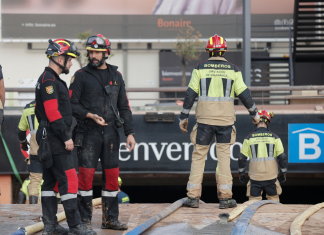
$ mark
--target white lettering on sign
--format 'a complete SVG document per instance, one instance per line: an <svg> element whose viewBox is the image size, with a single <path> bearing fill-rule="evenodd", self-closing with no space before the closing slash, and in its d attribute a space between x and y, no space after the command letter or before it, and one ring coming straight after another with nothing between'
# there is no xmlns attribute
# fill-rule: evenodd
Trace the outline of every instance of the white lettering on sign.
<svg viewBox="0 0 324 235"><path fill-rule="evenodd" d="M188 161L190 160L190 152L189 154L190 147L194 147L192 143L185 142L181 143L174 142L168 143L164 142L160 143L152 142L147 143L143 142L136 144L134 150L126 156L120 153L129 153L128 149L125 149L126 143L122 142L120 145L119 159L122 161L127 161L131 160L132 156L134 161L138 161L140 158L145 160L143 161L148 161L155 157L157 161L160 161L164 152L165 152L167 158L172 161L179 161L183 156L183 160ZM216 151L216 144L212 143L209 150L210 158L217 162ZM243 144L237 141L234 145L230 146L230 158L235 161L239 160L233 156L233 150L234 146L239 146L241 151L242 145ZM150 155L150 147L154 156ZM139 150L142 150L141 155L139 155ZM310 148L309 146L306 148ZM207 161L207 155L206 158Z"/></svg>
<svg viewBox="0 0 324 235"><path fill-rule="evenodd" d="M321 150L319 146L317 145L320 143L320 139L318 135L316 134L309 133L305 134L299 134L299 159L306 160L313 160L319 158L321 154ZM307 149L312 149L316 152L312 154L306 154L305 151ZM312 139L313 141L313 143L305 143L306 139Z"/></svg>
<svg viewBox="0 0 324 235"><path fill-rule="evenodd" d="M160 161L162 155L164 150L165 146L169 144L167 143L162 142L161 144L162 146L160 151L159 153L156 147L157 143L149 143L150 147L151 146L155 156L156 156L157 160Z"/></svg>
<svg viewBox="0 0 324 235"><path fill-rule="evenodd" d="M174 143L170 143L167 148L166 153L168 158L172 161L176 161L180 160L181 156L181 155L180 153L177 157L173 157L172 154L172 152L181 152L182 150L181 145L179 143L173 142ZM177 147L174 149L171 147L173 146Z"/></svg>

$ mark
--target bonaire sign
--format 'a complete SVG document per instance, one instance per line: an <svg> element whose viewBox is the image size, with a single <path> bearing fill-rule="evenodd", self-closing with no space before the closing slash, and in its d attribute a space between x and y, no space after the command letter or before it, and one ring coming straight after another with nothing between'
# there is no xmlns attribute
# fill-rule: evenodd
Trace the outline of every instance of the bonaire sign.
<svg viewBox="0 0 324 235"><path fill-rule="evenodd" d="M324 163L324 124L289 124L289 163Z"/></svg>

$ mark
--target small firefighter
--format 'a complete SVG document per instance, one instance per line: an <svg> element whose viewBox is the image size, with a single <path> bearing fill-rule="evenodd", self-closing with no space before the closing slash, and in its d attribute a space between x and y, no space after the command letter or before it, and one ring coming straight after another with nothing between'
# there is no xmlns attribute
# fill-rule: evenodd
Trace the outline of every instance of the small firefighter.
<svg viewBox="0 0 324 235"><path fill-rule="evenodd" d="M121 191L122 180L119 176L118 179L119 186L118 193L118 203L130 203L130 201L129 197L125 192Z"/></svg>
<svg viewBox="0 0 324 235"><path fill-rule="evenodd" d="M188 199L183 205L195 208L199 207L199 199L201 195L203 176L206 156L213 137L216 136L216 150L218 161L216 171L217 195L220 201L219 208L222 209L236 207L236 202L232 197L232 178L230 166L230 145L235 143L236 136L235 121L234 99L235 93L248 110L253 119L253 123L257 124L259 120L256 107L252 99L250 91L244 83L241 73L235 65L229 62L223 57L225 52L228 50L226 41L222 36L214 35L207 40L206 50L209 54L210 58L206 61L198 63L193 71L189 86L186 92L183 107L180 116L180 128L183 133L187 133L188 121L189 113L197 97L198 101L196 109L196 115L197 123L194 127L190 137L194 147L190 176L187 185Z"/></svg>
<svg viewBox="0 0 324 235"><path fill-rule="evenodd" d="M274 113L263 110L258 112L260 117L260 122L257 126L257 129L245 138L241 152L238 157L239 171L239 179L242 184L244 184L245 178L245 169L248 158L250 159L249 172L250 180L247 185L247 197L251 200L262 200L262 196L263 190L265 190L267 199L279 202L279 195L283 192L278 181L279 178L280 183L284 183L286 180L287 164L287 160L282 143L279 137L268 129ZM278 176L278 164L280 172Z"/></svg>
<svg viewBox="0 0 324 235"><path fill-rule="evenodd" d="M43 169L41 160L38 158L37 153L39 147L36 141L36 134L39 124L37 119L35 115L35 105L36 101L34 100L25 106L17 130L18 137L21 144L21 149L25 151L29 151L29 157L26 159L27 163L27 171L30 173L29 178L30 181L28 189L29 201L30 204L37 204L39 195L39 187L42 181L42 175ZM30 144L27 140L26 136L26 132L29 128L30 136L31 134L30 140ZM30 148L27 148L29 144ZM19 195L24 196L20 193Z"/></svg>

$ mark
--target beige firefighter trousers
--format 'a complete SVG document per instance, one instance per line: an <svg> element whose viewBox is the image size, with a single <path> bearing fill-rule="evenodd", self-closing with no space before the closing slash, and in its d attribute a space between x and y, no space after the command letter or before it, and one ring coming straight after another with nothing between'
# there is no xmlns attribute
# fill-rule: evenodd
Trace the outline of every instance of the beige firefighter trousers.
<svg viewBox="0 0 324 235"><path fill-rule="evenodd" d="M30 172L29 178L30 180L30 182L28 186L28 192L29 196L35 196L39 197L39 188L42 181L42 173L38 173ZM26 160L28 165L30 165L30 161L31 161L29 157Z"/></svg>
<svg viewBox="0 0 324 235"><path fill-rule="evenodd" d="M219 199L228 198L232 198L232 178L230 166L230 146L235 143L236 135L236 131L234 126L231 136L231 140L230 143L221 144L216 142L216 152L218 160L216 171L217 195ZM196 144L197 129L197 125L195 125L192 132L190 136L191 140L194 145L194 151L193 149L192 159L191 170L188 183L187 184L187 196L193 198L201 197L202 186L203 176L205 165L206 157L209 150L210 145L202 145Z"/></svg>

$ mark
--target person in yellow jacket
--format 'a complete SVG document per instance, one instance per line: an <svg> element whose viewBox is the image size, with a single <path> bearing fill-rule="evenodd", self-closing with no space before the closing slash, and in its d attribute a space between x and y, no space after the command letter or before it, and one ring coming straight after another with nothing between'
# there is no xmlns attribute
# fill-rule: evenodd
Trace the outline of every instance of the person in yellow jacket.
<svg viewBox="0 0 324 235"><path fill-rule="evenodd" d="M280 169L279 178L280 183L284 183L286 180L287 164L287 160L282 143L279 137L269 130L268 126L274 114L266 111L267 110L263 110L259 112L260 122L257 126L257 129L245 138L241 151L238 158L239 170L240 177L239 179L241 183L245 184L245 169L248 158L250 159L249 172L250 180L247 185L247 197L251 200L262 200L262 193L265 189L267 199L279 202L279 195L283 192L277 178L278 176L278 164Z"/></svg>
<svg viewBox="0 0 324 235"><path fill-rule="evenodd" d="M37 156L38 149L39 147L36 141L36 132L38 128L39 124L35 115L35 100L25 106L20 121L18 125L17 132L19 140L21 144L21 149L25 151L29 151L29 157L26 159L27 163L27 170L30 174L29 178L30 180L30 184L28 188L29 193L29 200L30 204L37 204L39 195L39 186L42 181L42 175L43 169L41 160ZM26 136L26 132L29 128L30 136L31 134L30 140L30 144L27 140ZM30 148L27 148L29 144Z"/></svg>
<svg viewBox="0 0 324 235"><path fill-rule="evenodd" d="M179 120L180 129L183 133L187 133L188 121L189 113L197 97L198 101L196 109L196 115L197 123L194 127L190 137L194 147L190 176L187 184L188 198L183 205L195 208L199 207L199 199L201 195L201 187L203 176L206 156L208 152L213 136L216 135L216 150L218 161L216 171L217 195L220 201L219 208L222 209L236 207L236 202L232 197L232 178L230 166L230 145L235 144L236 132L234 124L235 120L234 99L235 93L248 110L253 119L253 123L257 124L259 120L257 113L257 109L252 99L250 91L246 86L243 80L241 73L235 65L227 61L223 56L228 49L225 39L219 35L215 35L207 41L206 52L209 52L209 60L198 63L193 71L189 86L185 95L185 99Z"/></svg>

